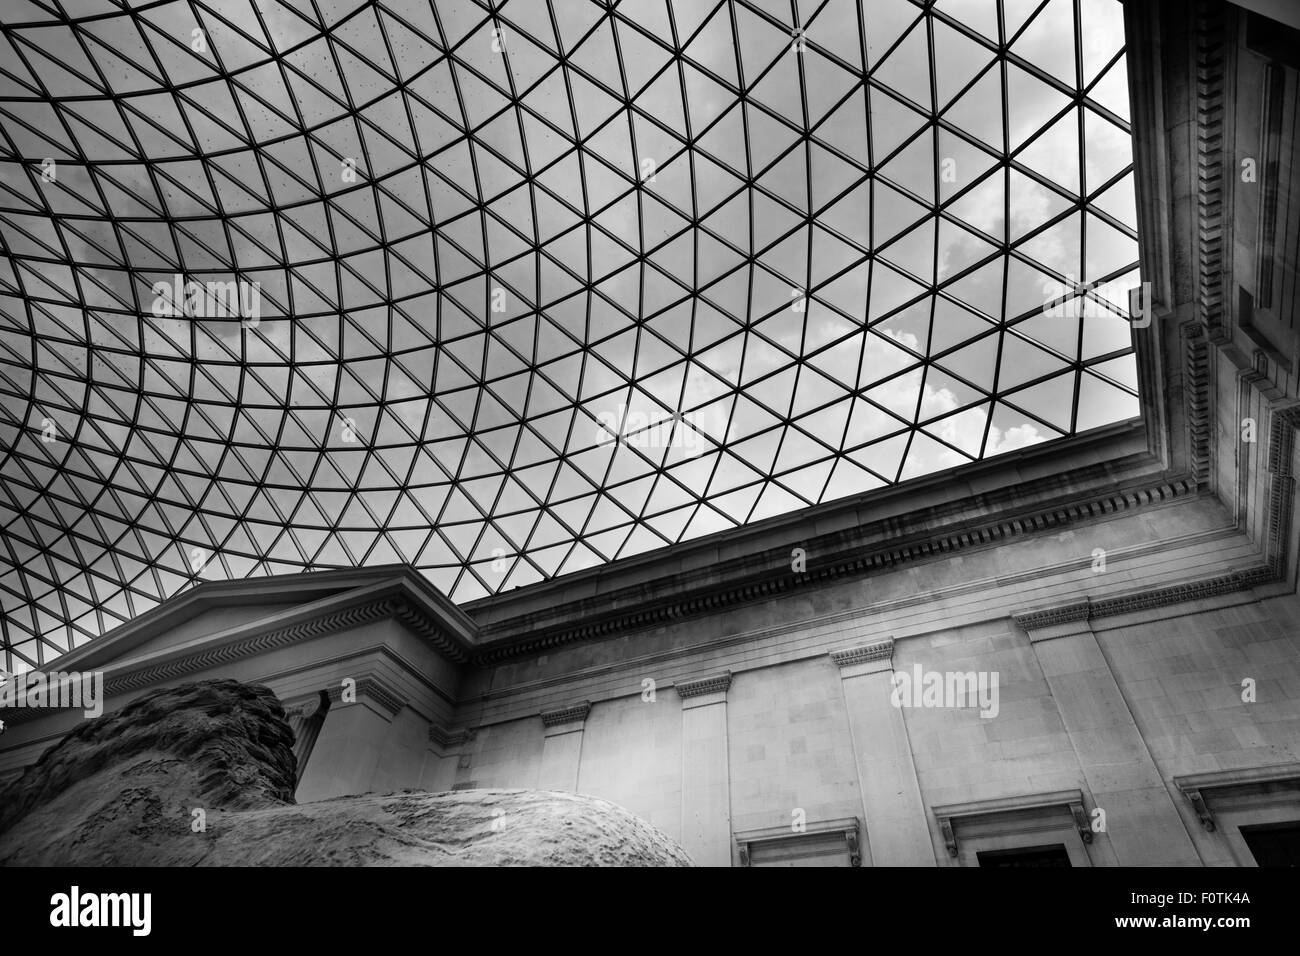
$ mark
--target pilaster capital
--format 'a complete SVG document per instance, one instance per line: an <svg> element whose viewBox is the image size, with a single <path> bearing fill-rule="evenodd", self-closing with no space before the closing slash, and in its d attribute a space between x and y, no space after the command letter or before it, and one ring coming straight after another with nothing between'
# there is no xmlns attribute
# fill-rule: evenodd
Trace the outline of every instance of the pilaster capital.
<svg viewBox="0 0 1300 956"><path fill-rule="evenodd" d="M449 751L474 741L476 733L476 728L453 728L437 723L430 723L428 733L428 738L431 745L444 754Z"/></svg>
<svg viewBox="0 0 1300 956"><path fill-rule="evenodd" d="M842 678L893 671L894 638L890 636L882 640L830 652L831 659L840 669Z"/></svg>
<svg viewBox="0 0 1300 956"><path fill-rule="evenodd" d="M560 734L584 730L585 722L591 708L591 703L587 700L566 707L542 712L541 716L545 729L545 736L555 736Z"/></svg>
<svg viewBox="0 0 1300 956"><path fill-rule="evenodd" d="M332 699L327 691L315 690L281 699L285 711L286 719L291 720L296 718L304 720L309 719L330 706Z"/></svg>
<svg viewBox="0 0 1300 956"><path fill-rule="evenodd" d="M407 699L399 690L378 675L372 673L356 678L349 678L338 681L327 690L332 705L341 705L345 706L355 703L366 707L389 722L407 705ZM348 680L352 682L351 688L347 684Z"/></svg>
<svg viewBox="0 0 1300 956"><path fill-rule="evenodd" d="M1086 598L1084 600L1054 607L1021 612L1012 615L1014 622L1027 633L1032 643L1066 637L1091 631L1090 621L1093 615L1092 602Z"/></svg>
<svg viewBox="0 0 1300 956"><path fill-rule="evenodd" d="M720 674L685 682L678 682L674 687L685 708L700 706L714 703L725 702L732 677L730 670Z"/></svg>

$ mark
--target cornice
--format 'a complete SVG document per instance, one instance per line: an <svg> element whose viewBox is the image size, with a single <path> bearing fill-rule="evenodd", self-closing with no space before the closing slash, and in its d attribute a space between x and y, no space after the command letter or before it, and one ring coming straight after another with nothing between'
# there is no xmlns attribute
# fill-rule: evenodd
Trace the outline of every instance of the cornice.
<svg viewBox="0 0 1300 956"><path fill-rule="evenodd" d="M462 663L470 659L468 640L439 625L418 603L433 589L424 584L416 584L414 593L407 590L410 568L386 568L344 576L337 572L318 572L331 583L342 583L360 578L367 586L359 592L343 592L328 600L327 609L310 607L278 615L292 622L261 631L263 622L253 621L228 630L229 638L217 634L197 650L187 653L179 651L169 659L133 666L105 676L104 695L110 698L305 641L389 618L397 620L453 662ZM154 630L188 608L204 604L217 605L234 603L229 581L200 586L178 600L176 610L163 605L145 619L126 626L125 636L152 636ZM113 647L111 636L103 645L93 642L51 663L46 670L93 672L112 668L93 666L95 659L85 653ZM251 582L252 594L282 594L288 585L282 580L258 579ZM6 709L5 720L17 724L33 718L43 711L30 709ZM458 609L454 609L452 624L474 623ZM300 585L307 594L321 589L319 583L307 580ZM440 607L446 600L435 593L431 599Z"/></svg>
<svg viewBox="0 0 1300 956"><path fill-rule="evenodd" d="M1016 624L1026 631L1043 629L1070 622L1091 620L1191 602L1247 590L1253 587L1274 582L1278 579L1274 569L1266 564L1244 570L1182 583L1161 588L1094 600L1090 598L1060 606L1015 613L1011 616Z"/></svg>
<svg viewBox="0 0 1300 956"><path fill-rule="evenodd" d="M111 696L149 686L161 681L170 680L223 664L253 656L291 644L381 620L392 615L394 603L387 598L358 606L343 609L240 640L231 641L162 663L135 668L108 678L105 683L106 696Z"/></svg>
<svg viewBox="0 0 1300 956"><path fill-rule="evenodd" d="M1270 425L1270 440L1267 467L1274 475L1288 477L1292 475L1292 460L1295 432L1300 426L1300 404L1273 409Z"/></svg>
<svg viewBox="0 0 1300 956"><path fill-rule="evenodd" d="M1089 602L1091 609L1090 618L1101 618L1206 599L1241 591L1277 580L1270 568L1262 565L1244 570L1182 583L1153 590L1097 600Z"/></svg>
<svg viewBox="0 0 1300 956"><path fill-rule="evenodd" d="M1231 331L1223 327L1223 281L1225 220L1224 135L1224 99L1227 51L1224 6L1221 0L1198 0L1195 19L1196 129L1196 246L1197 268L1196 300L1200 321L1205 325L1211 340L1217 343L1230 341Z"/></svg>
<svg viewBox="0 0 1300 956"><path fill-rule="evenodd" d="M1292 504L1294 497L1295 483L1292 468L1296 431L1300 426L1300 406L1294 405L1272 411L1270 426L1267 467L1272 476L1269 492L1267 562L1277 579L1284 579L1288 573L1289 543L1292 522Z"/></svg>
<svg viewBox="0 0 1300 956"><path fill-rule="evenodd" d="M1300 403L1271 410L1266 466L1271 476L1266 519L1267 539L1264 543L1265 559L1262 564L1234 572L1181 583L1162 588L1095 600L1087 598L1081 601L1046 609L1037 609L1012 615L1017 624L1026 630L1042 629L1072 621L1087 620L1201 600L1286 580L1289 570L1289 544L1292 527L1295 480L1292 470L1296 433L1300 426Z"/></svg>
<svg viewBox="0 0 1300 956"><path fill-rule="evenodd" d="M393 603L389 598L339 610L245 638L226 642L164 662L133 668L105 678L104 695L109 698L257 655L296 643L381 620L392 615ZM12 710L6 715L15 724L36 716L40 711L30 708Z"/></svg>
<svg viewBox="0 0 1300 956"><path fill-rule="evenodd" d="M1188 425L1190 469L1198 485L1207 485L1212 477L1212 455L1213 423L1211 411L1209 344L1203 327L1195 321L1187 321L1179 327L1185 346L1184 402Z"/></svg>
<svg viewBox="0 0 1300 956"><path fill-rule="evenodd" d="M825 545L820 538L805 539L802 545L809 554L827 554L831 547L839 548L801 574L789 571L789 549L772 549L768 570L737 580L717 582L724 571L712 573L710 583L688 590L673 598L653 602L617 593L605 594L599 603L628 608L599 616L575 614L579 622L547 628L528 627L512 619L487 631L518 627L530 636L483 647L472 655L474 665L489 666L573 643L657 626L684 618L712 614L725 608L808 588L820 587L838 579L864 577L910 563L968 549L994 545L1011 538L1067 527L1071 524L1127 510L1161 504L1198 493L1194 476L1165 477L1155 482L1083 500L1074 499L1049 507L981 521L959 522L945 534L930 528L909 539L902 533L892 537L882 534L888 542L873 549L846 547L840 541ZM880 526L906 527L905 519L879 522Z"/></svg>
<svg viewBox="0 0 1300 956"><path fill-rule="evenodd" d="M407 601L397 600L392 603L392 616L428 642L447 658L456 663L463 663L469 660L470 655L465 645L446 630L421 609Z"/></svg>
<svg viewBox="0 0 1300 956"><path fill-rule="evenodd" d="M389 618L398 619L452 660L463 661L469 658L465 648L430 621L422 611L401 598L386 597L357 606L342 609L244 639L227 642L164 663L136 668L106 679L106 694L110 696L180 677L219 665L253 656L288 645Z"/></svg>

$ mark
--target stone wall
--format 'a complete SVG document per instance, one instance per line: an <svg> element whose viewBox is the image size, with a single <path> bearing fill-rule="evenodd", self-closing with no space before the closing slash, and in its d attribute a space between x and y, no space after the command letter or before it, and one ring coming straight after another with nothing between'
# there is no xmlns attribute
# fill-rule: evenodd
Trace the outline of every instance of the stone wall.
<svg viewBox="0 0 1300 956"><path fill-rule="evenodd" d="M1300 601L1293 595L1265 599L1245 591L1054 625L1027 627L1008 611L966 625L937 619L893 642L892 672L997 673L997 714L985 718L973 696L954 706L890 707L890 670L857 674L818 648L826 629L815 625L768 638L775 648L759 653L762 640L740 644L752 658L727 657L734 670L710 720L701 724L670 682L658 683L652 699L641 690L644 677L673 669L628 665L589 676L606 658L589 647L508 669L529 709L538 705L526 670L544 669L550 700L606 693L589 708L577 751L576 789L624 805L679 841L703 863L737 863L734 833L848 817L861 818L868 862L930 865L951 863L934 807L1078 789L1089 813L1101 807L1107 818L1084 851L1093 865L1234 863L1224 835L1206 832L1173 778L1189 774L1300 762ZM544 762L546 724L535 714L483 726L463 751L461 776L481 786L537 786ZM843 647L878 639L890 621L840 625L830 643ZM724 635L732 620L706 619L682 625L702 644ZM769 628L818 604L814 600L762 611ZM715 672L716 651L691 656L694 679ZM508 687L499 685L488 712L509 715L513 701ZM722 780L724 794L691 792L693 783ZM1243 703L1243 680L1255 681L1255 701ZM616 655L625 642L615 639L606 650Z"/></svg>

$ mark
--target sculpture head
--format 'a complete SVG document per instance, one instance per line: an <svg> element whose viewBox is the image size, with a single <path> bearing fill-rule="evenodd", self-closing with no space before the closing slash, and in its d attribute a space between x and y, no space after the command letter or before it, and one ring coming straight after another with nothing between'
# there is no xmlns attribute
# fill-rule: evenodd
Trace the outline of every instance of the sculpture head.
<svg viewBox="0 0 1300 956"><path fill-rule="evenodd" d="M247 809L292 803L295 771L292 732L285 721L282 704L268 688L228 680L210 680L152 692L101 718L85 721L42 755L38 762L0 793L0 836L32 812L81 783L111 772L131 779L186 770L188 799L196 805L211 809Z"/></svg>
<svg viewBox="0 0 1300 956"><path fill-rule="evenodd" d="M679 866L692 864L685 852L652 825L608 801L573 793L529 790L469 790L441 793L418 791L347 796L305 804L294 804L294 736L278 698L266 687L217 680L155 690L113 713L79 725L0 794L0 865L129 865L540 865Z"/></svg>

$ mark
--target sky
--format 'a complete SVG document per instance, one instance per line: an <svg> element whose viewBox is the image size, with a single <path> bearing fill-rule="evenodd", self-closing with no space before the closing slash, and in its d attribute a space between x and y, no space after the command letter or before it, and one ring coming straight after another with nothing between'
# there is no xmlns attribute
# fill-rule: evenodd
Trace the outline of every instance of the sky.
<svg viewBox="0 0 1300 956"><path fill-rule="evenodd" d="M1139 281L1121 4L1048 0L853 3L628 0L615 4L511 0L491 10L470 0L249 0L79 4L71 20L32 0L13 0L0 19L0 667L34 668L200 581L405 560L458 603L1124 420L1139 410L1126 296ZM256 314L213 314L214 296L232 282ZM158 308L158 286L194 290L184 314Z"/></svg>

